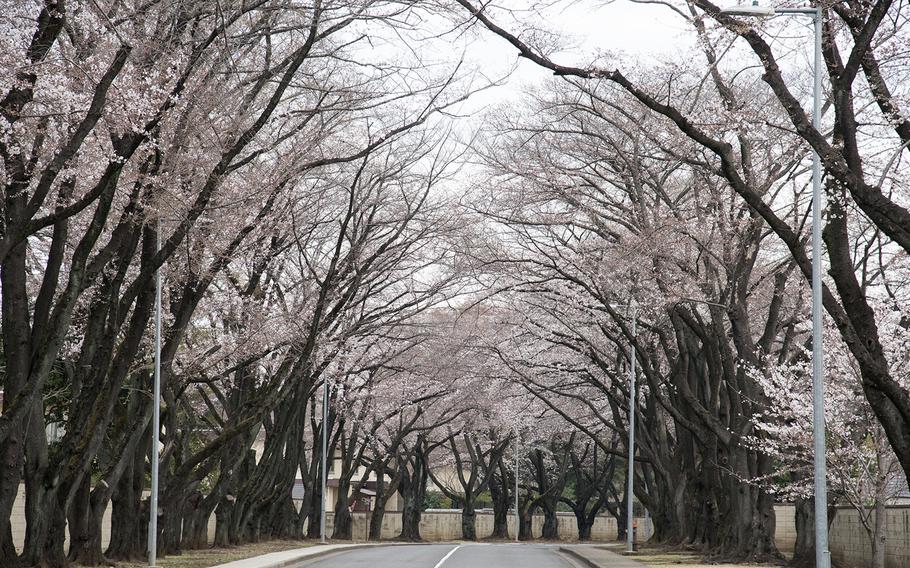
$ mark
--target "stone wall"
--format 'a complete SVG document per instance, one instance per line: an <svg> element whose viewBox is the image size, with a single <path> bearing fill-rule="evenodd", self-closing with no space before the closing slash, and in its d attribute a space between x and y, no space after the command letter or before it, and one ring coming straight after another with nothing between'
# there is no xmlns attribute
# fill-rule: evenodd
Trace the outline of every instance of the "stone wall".
<svg viewBox="0 0 910 568"><path fill-rule="evenodd" d="M423 539L433 541L457 540L461 538L461 516L459 511L425 511L421 516L420 531ZM616 520L612 517L598 516L592 529L592 540L605 542L616 540L617 536ZM577 536L576 520L572 513L558 513L558 533L561 540L575 540ZM382 537L391 539L396 537L401 531L401 513L387 513L384 517L382 527ZM476 515L477 534L479 538L484 538L493 532L493 512L478 511ZM364 539L368 533L368 515L364 513L354 513L352 533L355 539ZM638 539L645 540L652 534L651 519L642 517L638 522ZM532 522L533 533L539 536L543 523L543 515L536 515ZM327 513L327 534L331 534L334 513ZM514 536L514 517L510 517L509 522L510 535Z"/></svg>
<svg viewBox="0 0 910 568"><path fill-rule="evenodd" d="M867 532L860 521L859 514L855 509L847 507L839 507L832 523L829 535L829 547L833 560L839 568L867 568L872 565L871 543ZM910 568L910 505L891 506L887 510L885 564L886 568ZM776 541L779 549L789 556L793 552L796 534L795 528L794 509L792 505L780 505L775 507L776 515Z"/></svg>
<svg viewBox="0 0 910 568"><path fill-rule="evenodd" d="M872 554L870 540L867 532L861 523L858 511L851 508L839 508L831 528L829 544L833 560L842 568L863 568L871 566ZM910 568L910 506L903 505L889 507L886 512L887 518L886 529L885 564L886 568Z"/></svg>
<svg viewBox="0 0 910 568"><path fill-rule="evenodd" d="M779 550L788 555L792 555L795 546L796 536L794 507L791 505L775 505L776 526L775 531L775 541Z"/></svg>

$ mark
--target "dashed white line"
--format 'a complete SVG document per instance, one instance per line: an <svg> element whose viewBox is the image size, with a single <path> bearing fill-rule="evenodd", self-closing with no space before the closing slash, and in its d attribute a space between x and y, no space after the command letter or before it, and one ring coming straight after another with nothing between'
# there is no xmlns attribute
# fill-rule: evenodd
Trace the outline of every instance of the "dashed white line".
<svg viewBox="0 0 910 568"><path fill-rule="evenodd" d="M459 549L462 545L458 545L450 551L433 567L436 568L441 568L446 561L448 559L453 555L455 551Z"/></svg>

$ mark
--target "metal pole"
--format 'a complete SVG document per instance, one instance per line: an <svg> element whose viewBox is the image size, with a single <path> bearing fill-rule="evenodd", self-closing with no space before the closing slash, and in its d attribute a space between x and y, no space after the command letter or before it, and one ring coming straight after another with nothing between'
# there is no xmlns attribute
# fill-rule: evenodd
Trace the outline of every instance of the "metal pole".
<svg viewBox="0 0 910 568"><path fill-rule="evenodd" d="M636 360L634 343L629 342L630 378L629 419L628 464L627 518L627 552L634 552L633 533L633 496L634 474L634 453L635 413L636 399L635 395L636 389ZM633 339L636 335L636 317L633 312L631 330Z"/></svg>
<svg viewBox="0 0 910 568"><path fill-rule="evenodd" d="M160 377L161 355L161 278L159 265L155 272L154 338L153 406L152 427L151 485L149 509L148 538L148 565L152 568L156 567L157 538L158 488L159 477L160 415ZM160 250L161 222L159 218L156 228L156 251Z"/></svg>
<svg viewBox="0 0 910 568"><path fill-rule="evenodd" d="M322 468L321 491L320 543L326 543L326 507L327 501L326 497L327 485L327 465L328 461L327 452L328 426L328 420L329 416L328 409L328 377L324 378L323 399L322 442Z"/></svg>
<svg viewBox="0 0 910 568"><path fill-rule="evenodd" d="M520 521L519 510L519 445L520 441L516 432L515 453L515 522L515 541L519 542Z"/></svg>
<svg viewBox="0 0 910 568"><path fill-rule="evenodd" d="M812 338L813 396L813 423L815 510L816 563L817 568L830 568L830 557L828 541L825 440L823 322L821 266L821 168L819 154L813 149L812 184L812 316L813 334ZM820 8L816 8L814 15L814 59L813 82L813 126L820 132L822 45L822 13Z"/></svg>

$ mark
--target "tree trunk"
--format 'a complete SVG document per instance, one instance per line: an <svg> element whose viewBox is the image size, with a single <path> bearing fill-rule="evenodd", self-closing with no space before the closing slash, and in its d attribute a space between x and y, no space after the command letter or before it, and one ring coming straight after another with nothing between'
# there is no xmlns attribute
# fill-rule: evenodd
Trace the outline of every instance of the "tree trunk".
<svg viewBox="0 0 910 568"><path fill-rule="evenodd" d="M461 522L462 540L475 541L477 540L476 527L476 512L474 508L473 500L465 500L461 515Z"/></svg>
<svg viewBox="0 0 910 568"><path fill-rule="evenodd" d="M339 481L339 485L337 489L337 495L334 510L334 522L333 526L332 539L352 540L352 528L353 520L348 505L350 489L350 483L343 476Z"/></svg>
<svg viewBox="0 0 910 568"><path fill-rule="evenodd" d="M415 451L413 458L413 471L403 473L401 479L399 488L404 501L402 508L402 530L398 538L407 541L421 541L420 524L423 502L425 497L428 474L426 470L427 465L418 443L418 447Z"/></svg>
<svg viewBox="0 0 910 568"><path fill-rule="evenodd" d="M591 540L591 534L593 525L593 521L589 519L584 510L575 510L575 514L579 541L587 541Z"/></svg>
<svg viewBox="0 0 910 568"><path fill-rule="evenodd" d="M197 490L191 493L188 499L185 500L183 519L183 529L181 537L181 549L196 549L208 548L208 521L211 511L205 506L203 494Z"/></svg>
<svg viewBox="0 0 910 568"><path fill-rule="evenodd" d="M795 503L795 517L796 539L793 557L788 565L797 568L815 568L815 528L814 497L806 499L797 499ZM833 505L828 507L828 529L834 521L837 510ZM832 559L832 566L837 566Z"/></svg>
<svg viewBox="0 0 910 568"><path fill-rule="evenodd" d="M21 564L13 542L11 530L11 525L7 519L5 528L0 533L0 565L11 568L18 568Z"/></svg>
<svg viewBox="0 0 910 568"><path fill-rule="evenodd" d="M159 533L157 540L158 549L161 555L178 555L182 553L181 542L183 515L182 507L168 507L168 503L179 503L181 499L167 498L167 490L162 492L162 498L159 502L161 506L158 518L157 526Z"/></svg>
<svg viewBox="0 0 910 568"><path fill-rule="evenodd" d="M31 356L29 315L30 311L26 289L26 250L27 244L25 240L12 248L0 266L0 307L2 311L2 322L0 326L3 342L4 373L3 382L4 393L2 413L9 412L12 403L28 380ZM0 443L0 518L6 525L0 533L0 564L14 566L19 564L12 541L9 521L13 505L17 495L21 478L24 453L22 423L11 425L9 433ZM19 206L15 209L11 208L6 214L14 214L24 206L25 192L14 200Z"/></svg>
<svg viewBox="0 0 910 568"><path fill-rule="evenodd" d="M110 542L105 554L108 559L129 561L143 558L146 552L147 544L146 522L148 518L148 502L141 499L142 484L144 479L143 458L148 446L147 444L136 450L137 456L129 466L117 485L111 500L111 529Z"/></svg>
<svg viewBox="0 0 910 568"><path fill-rule="evenodd" d="M493 503L493 531L489 538L500 539L508 539L508 514L510 505L508 476L503 473L500 465L500 474L495 475L490 483L490 490Z"/></svg>
<svg viewBox="0 0 910 568"><path fill-rule="evenodd" d="M402 529L399 535L399 540L412 541L417 542L422 540L420 534L420 524L423 494L419 487L420 484L417 479L412 479L418 475L416 473L405 477L413 477L406 482L403 480L401 486L403 490L402 523Z"/></svg>
<svg viewBox="0 0 910 568"><path fill-rule="evenodd" d="M229 496L224 496L220 501L215 510L216 520L216 524L214 540L214 547L219 548L223 548L230 545L229 534L229 527L231 523L231 519L233 514L233 499Z"/></svg>
<svg viewBox="0 0 910 568"><path fill-rule="evenodd" d="M34 563L40 566L50 568L67 568L68 564L66 556L64 552L64 543L66 535L67 520L64 511L59 507L53 507L53 511L50 523L50 527L47 540L47 549L43 551L38 562Z"/></svg>
<svg viewBox="0 0 910 568"><path fill-rule="evenodd" d="M534 508L529 506L527 501L524 503L519 503L519 533L518 537L520 541L533 540L533 520Z"/></svg>
<svg viewBox="0 0 910 568"><path fill-rule="evenodd" d="M90 478L86 476L77 491L76 496L69 512L70 547L68 557L71 562L86 566L98 566L105 563L101 545L101 526L104 508L97 510L92 506Z"/></svg>
<svg viewBox="0 0 910 568"><path fill-rule="evenodd" d="M307 528L306 537L312 539L320 538L321 501L321 483L312 483L312 498L309 502L309 509L307 513Z"/></svg>
<svg viewBox="0 0 910 568"><path fill-rule="evenodd" d="M546 540L558 540L558 519L555 507L544 507L544 518L541 537Z"/></svg>
<svg viewBox="0 0 910 568"><path fill-rule="evenodd" d="M370 515L368 539L372 541L379 541L382 537L382 524L385 512L385 502L381 499L379 499L379 493L377 490L377 497L375 506Z"/></svg>

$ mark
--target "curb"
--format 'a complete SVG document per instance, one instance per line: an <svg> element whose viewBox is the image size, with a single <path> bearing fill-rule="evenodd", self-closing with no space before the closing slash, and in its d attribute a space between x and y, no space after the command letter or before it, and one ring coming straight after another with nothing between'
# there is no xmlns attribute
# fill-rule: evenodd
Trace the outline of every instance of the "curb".
<svg viewBox="0 0 910 568"><path fill-rule="evenodd" d="M278 559L271 561L264 559L273 553L237 560L211 567L214 568L254 568L284 568L301 562L323 557L334 554L362 548L382 546L387 546L387 544L378 544L357 544L345 545L323 550L312 550L317 549L321 546L317 545L300 549L300 554L292 557ZM263 563L257 563L252 566L249 564L260 558L263 559Z"/></svg>
<svg viewBox="0 0 910 568"><path fill-rule="evenodd" d="M572 557L572 558L581 562L589 568L602 568L601 566L575 550L573 548L561 546L557 549L562 553Z"/></svg>

